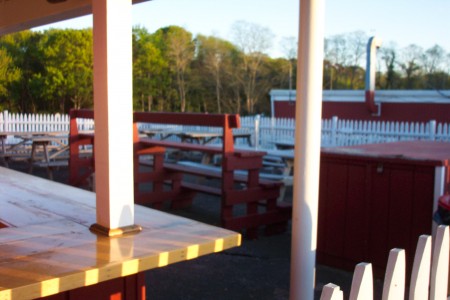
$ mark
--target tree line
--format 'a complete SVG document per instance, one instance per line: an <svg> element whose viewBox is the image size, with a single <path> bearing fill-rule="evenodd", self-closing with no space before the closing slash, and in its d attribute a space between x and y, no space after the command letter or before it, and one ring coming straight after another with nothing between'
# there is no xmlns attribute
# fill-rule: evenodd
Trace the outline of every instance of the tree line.
<svg viewBox="0 0 450 300"><path fill-rule="evenodd" d="M232 28L233 42L213 36L193 35L182 27L172 26L162 28L153 33L140 26L133 27L133 106L136 111L169 111L252 114L257 113L270 113L269 93L270 89L296 89L296 71L297 43L295 38L284 38L281 42L284 54L283 58L271 58L266 54L273 45L273 34L267 28L240 20ZM0 37L0 109L15 112L66 112L71 108L90 108L93 104L93 42L91 29L50 29L43 31L24 31ZM379 49L377 80L377 89L447 89L449 85L450 54L438 45L425 50L415 44L401 49L391 43ZM364 65L368 36L362 31L327 37L325 43L324 76L323 89L364 89Z"/></svg>

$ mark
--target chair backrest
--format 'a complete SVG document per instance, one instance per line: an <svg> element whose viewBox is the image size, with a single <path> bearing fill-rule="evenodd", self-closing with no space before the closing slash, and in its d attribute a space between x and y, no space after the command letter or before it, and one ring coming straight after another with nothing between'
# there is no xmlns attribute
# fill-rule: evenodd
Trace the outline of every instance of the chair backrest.
<svg viewBox="0 0 450 300"><path fill-rule="evenodd" d="M136 139L137 127L136 123L146 123L165 124L182 125L197 126L220 127L223 129L223 149L224 153L228 153L234 151L234 142L232 128L240 128L240 116L236 114L213 114L191 113L181 113L159 112L134 112L135 134Z"/></svg>
<svg viewBox="0 0 450 300"><path fill-rule="evenodd" d="M71 109L69 113L70 121L70 136L72 136L78 134L77 118L88 119L94 119L94 112L93 110L83 109Z"/></svg>

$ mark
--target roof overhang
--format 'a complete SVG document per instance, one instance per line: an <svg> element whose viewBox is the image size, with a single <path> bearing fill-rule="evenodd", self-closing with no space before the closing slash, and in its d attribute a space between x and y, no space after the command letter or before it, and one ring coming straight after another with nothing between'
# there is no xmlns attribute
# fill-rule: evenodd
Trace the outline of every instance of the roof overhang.
<svg viewBox="0 0 450 300"><path fill-rule="evenodd" d="M0 36L3 35L31 28L82 16L87 15L92 13L92 0L8 0L6 1L0 1ZM133 4L144 2L150 0L132 0Z"/></svg>

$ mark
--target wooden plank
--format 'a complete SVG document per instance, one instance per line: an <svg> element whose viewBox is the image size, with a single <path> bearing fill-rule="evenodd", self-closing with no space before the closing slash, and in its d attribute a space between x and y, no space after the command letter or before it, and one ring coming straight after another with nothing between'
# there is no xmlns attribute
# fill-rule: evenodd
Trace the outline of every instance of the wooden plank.
<svg viewBox="0 0 450 300"><path fill-rule="evenodd" d="M378 164L373 163L370 164L371 168L370 183L371 184L369 192L370 198L370 210L369 214L370 218L370 227L368 237L368 254L370 258L370 262L373 264L374 270L381 269L383 270L388 260L389 250L391 249L388 244L389 230L389 211L390 203L393 201L390 197L390 174L389 170L385 170L384 165L380 163Z"/></svg>
<svg viewBox="0 0 450 300"><path fill-rule="evenodd" d="M189 143L175 142L167 141L155 140L148 138L141 138L140 143L145 146L157 146L161 147L178 149L188 151L197 151L201 152L217 154L221 154L222 153L222 149L218 147L202 145Z"/></svg>
<svg viewBox="0 0 450 300"><path fill-rule="evenodd" d="M369 300L373 299L373 282L372 267L370 263L361 263L356 266L352 281L351 289L350 294L349 300Z"/></svg>
<svg viewBox="0 0 450 300"><path fill-rule="evenodd" d="M325 195L321 195L320 201L325 207L323 211L326 213L319 218L320 225L324 225L323 232L324 235L318 238L323 239L323 248L318 249L330 255L342 258L344 250L344 237L342 233L345 232L347 208L346 203L347 203L348 183L348 179L347 166L341 162L331 161L327 161L326 187L327 189Z"/></svg>
<svg viewBox="0 0 450 300"><path fill-rule="evenodd" d="M12 199L25 210L29 208L36 216L25 225L12 219L11 227L1 229L0 242L0 299L12 297L17 298L38 298L116 278L122 277L185 260L231 248L240 244L240 235L236 233L158 211L135 205L135 221L144 228L139 234L115 238L94 235L88 228L95 220L95 194L87 191L74 188L10 170L1 168L0 177L0 206Z"/></svg>
<svg viewBox="0 0 450 300"><path fill-rule="evenodd" d="M149 138L139 138L139 143L143 145L155 146L159 146L168 148L177 149L188 151L196 151L215 154L220 154L224 151L220 146L214 145L195 144L183 142L178 142L163 140L157 140ZM264 151L260 151L237 149L233 149L233 156L240 158L246 158L263 157L267 153Z"/></svg>
<svg viewBox="0 0 450 300"><path fill-rule="evenodd" d="M412 264L412 251L415 247L417 236L412 239L411 234L411 224L413 224L412 212L414 195L413 196L414 182L414 176L411 166L404 166L396 164L385 165L384 166L384 172L388 172L389 176L389 193L390 197L389 208L389 222L387 234L388 234L388 242L386 251L393 248L399 248L406 249L407 269L407 273Z"/></svg>
<svg viewBox="0 0 450 300"><path fill-rule="evenodd" d="M321 295L320 300L343 300L343 291L340 290L339 286L330 283L326 285L323 288Z"/></svg>
<svg viewBox="0 0 450 300"><path fill-rule="evenodd" d="M404 299L405 287L405 251L402 249L392 249L390 252L388 261L384 280L382 296L382 300L393 300Z"/></svg>
<svg viewBox="0 0 450 300"><path fill-rule="evenodd" d="M150 113L146 112L134 112L134 122L147 123L167 124L186 125L191 125L221 127L225 126L225 119L228 118L228 126L231 128L240 128L240 119L239 115L212 114L194 113L176 113L154 112Z"/></svg>
<svg viewBox="0 0 450 300"><path fill-rule="evenodd" d="M250 187L243 190L228 190L224 191L224 195L225 203L229 205L233 205L245 203L257 203L256 199L277 199L280 193L279 188L280 187L274 186L266 189L258 187Z"/></svg>
<svg viewBox="0 0 450 300"><path fill-rule="evenodd" d="M344 239L344 249L343 258L358 262L366 260L367 256L367 251L369 224L369 209L367 187L367 166L364 164L355 164L349 163L347 171L348 181L346 188L348 189L346 200L345 230L342 234Z"/></svg>
<svg viewBox="0 0 450 300"><path fill-rule="evenodd" d="M414 258L414 262L412 270L410 286L409 293L409 300L419 300L428 299L429 293L430 268L431 258L431 236L423 235L419 237Z"/></svg>
<svg viewBox="0 0 450 300"><path fill-rule="evenodd" d="M210 186L189 182L182 182L181 185L182 188L184 188L192 190L197 191L208 194L219 196L221 196L222 192L223 191L219 188L215 188Z"/></svg>
<svg viewBox="0 0 450 300"><path fill-rule="evenodd" d="M62 219L62 217L58 215L48 211L43 211L42 209L33 207L22 201L21 195L15 195L4 188L0 185L0 191L5 199L1 204L0 215L0 219L2 223L7 224L11 226L19 227L37 223L41 221L43 217L47 218L49 222L57 221Z"/></svg>
<svg viewBox="0 0 450 300"><path fill-rule="evenodd" d="M200 164L194 165L196 163L184 162L177 163L165 163L164 168L170 171L177 172L207 177L214 178L222 178L222 171L220 167L217 167Z"/></svg>
<svg viewBox="0 0 450 300"><path fill-rule="evenodd" d="M165 163L164 166L170 170L183 172L195 175L202 175L208 177L217 178L221 178L222 167L218 167L190 161L179 161L175 164ZM292 185L292 176L286 176L279 174L275 174L259 172L259 182L266 185L269 185L273 184L273 181L281 181L288 185ZM248 171L246 170L234 170L235 180L242 182L247 182Z"/></svg>
<svg viewBox="0 0 450 300"><path fill-rule="evenodd" d="M411 211L412 215L413 225L410 230L411 250L414 248L417 238L422 234L432 235L432 226L433 222L431 218L429 217L433 215L434 190L435 170L434 166L419 166L421 165L413 167L413 184L411 188L413 195Z"/></svg>
<svg viewBox="0 0 450 300"><path fill-rule="evenodd" d="M434 241L434 247L432 259L431 273L430 284L430 300L446 299L447 295L449 270L448 268L449 262L449 230L448 226L441 225L437 229L436 235Z"/></svg>

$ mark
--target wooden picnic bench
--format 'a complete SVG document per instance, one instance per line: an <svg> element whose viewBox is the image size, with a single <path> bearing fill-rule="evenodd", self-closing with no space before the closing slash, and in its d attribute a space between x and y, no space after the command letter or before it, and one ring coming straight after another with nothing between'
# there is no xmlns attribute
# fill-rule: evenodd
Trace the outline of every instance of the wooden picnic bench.
<svg viewBox="0 0 450 300"><path fill-rule="evenodd" d="M94 112L91 110L84 110L86 109L78 110L73 109L69 111L70 120L69 143L69 184L78 187L92 187L92 183L90 179L95 171L94 154L93 150L91 155L87 155L83 148L94 147L94 133L81 131L78 128L77 119L94 119Z"/></svg>
<svg viewBox="0 0 450 300"><path fill-rule="evenodd" d="M197 192L218 196L221 200L220 220L223 227L234 230L246 230L248 237L256 237L258 228L265 225L266 234L274 233L284 230L291 215L290 207L277 203L282 182L260 178L260 170L265 152L235 149L232 129L241 127L239 115L216 114L171 113L135 112L134 117L134 165L135 203L162 209L167 202L174 208L181 208L190 205ZM217 127L222 128L222 147L217 146L160 140L139 136L138 123L186 125ZM70 145L70 184L77 186L87 183L88 178L94 171L94 156L86 158L81 155L80 147L86 145L93 145L94 138L93 134L85 134L78 131L76 118L94 118L93 111L75 110L70 112L71 124L69 141ZM168 149L175 149L181 151L192 151L221 156L221 168L214 170L207 170L202 167L189 166L165 161L165 156ZM187 175L199 177L207 180L200 182L187 181ZM146 160L147 155L151 158Z"/></svg>
<svg viewBox="0 0 450 300"><path fill-rule="evenodd" d="M171 207L176 208L190 205L197 191L221 197L221 222L223 227L234 230L246 229L248 237L255 237L259 226L266 226L266 233L275 232L284 229L290 217L290 207L281 206L277 201L282 183L278 181L264 179L260 178L260 170L265 152L235 149L232 129L241 127L239 115L218 114L172 113L140 113L134 113L135 143L135 201L140 204L144 204L159 208L168 200L171 200ZM138 137L138 123L166 124L217 127L222 129L222 147ZM162 150L170 148L185 151L192 151L221 156L221 167L215 170L195 166L164 162L164 155ZM143 149L153 149L153 161L150 165L150 170L143 171L138 168L140 161L139 156L148 154ZM198 182L186 181L186 174L207 179L215 179L220 183L215 185L209 180ZM138 186L152 180L154 190L144 191ZM236 214L236 206L244 206L242 214ZM163 187L169 185L169 189Z"/></svg>

